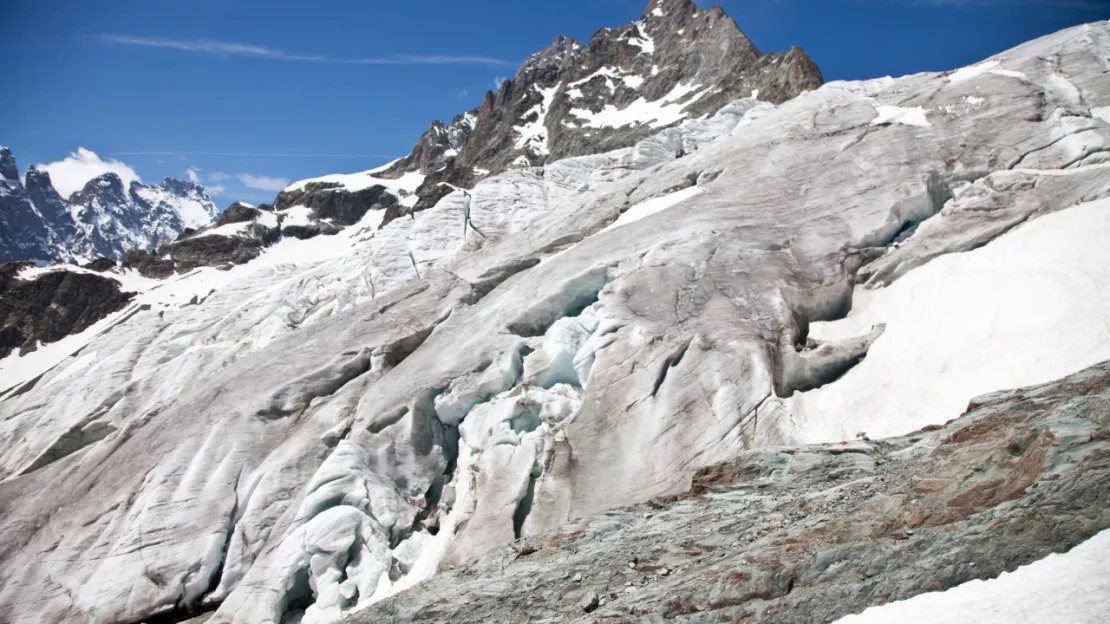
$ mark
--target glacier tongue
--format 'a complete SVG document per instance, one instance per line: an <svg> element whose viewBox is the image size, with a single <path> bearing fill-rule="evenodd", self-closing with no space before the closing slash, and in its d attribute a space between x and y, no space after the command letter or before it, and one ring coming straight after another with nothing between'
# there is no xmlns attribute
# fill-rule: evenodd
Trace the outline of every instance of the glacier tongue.
<svg viewBox="0 0 1110 624"><path fill-rule="evenodd" d="M777 106L748 100L727 106L712 118L688 121L630 148L508 171L474 185L471 217L486 237L464 236L462 193L450 193L430 209L385 224L374 211L334 236L282 241L228 272L206 267L164 282L134 280L137 304L60 351L30 379L0 378L0 434L13 442L0 449L0 619L10 622L137 621L165 612L216 609L212 622L329 621L507 541L546 532L572 518L686 489L694 471L755 446L798 443L810 435L796 392L835 392L870 346L895 337L863 323L834 336L821 326L850 312L857 275L893 289L939 253L981 246L1032 217L1110 195L1110 176L1095 162L1101 149L1093 141L1061 142L1060 135L1110 138L1110 124L1076 123L1052 110L1076 110L1067 93L1050 89L1062 71L1090 106L1110 106L1110 78L1100 70L1110 27L1100 24L1061 33L1008 53L995 68L1025 74L1025 81L987 71L956 82L934 73L860 85L831 85ZM929 127L871 123L879 106L928 109ZM1015 165L1073 172L1067 179L1016 172L989 175ZM37 459L75 439L88 443L50 462ZM1031 358L1059 354L1048 341L1039 341ZM888 424L892 432L922 425L916 420Z"/></svg>

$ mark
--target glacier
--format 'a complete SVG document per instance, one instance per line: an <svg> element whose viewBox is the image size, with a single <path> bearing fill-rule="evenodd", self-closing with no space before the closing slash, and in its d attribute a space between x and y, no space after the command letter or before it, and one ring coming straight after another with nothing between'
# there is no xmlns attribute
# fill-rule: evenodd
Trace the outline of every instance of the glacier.
<svg viewBox="0 0 1110 624"><path fill-rule="evenodd" d="M204 613L215 623L331 622L512 540L543 535L571 520L690 489L694 473L750 449L900 433L950 421L974 393L1049 380L1105 358L1110 333L1097 324L1107 283L1108 124L1094 111L1110 105L1110 23L1066 30L1007 52L974 69L820 87L777 106L749 98L660 132L630 148L507 170L473 185L472 213L486 237L464 237L462 191L454 190L430 209L382 225L380 209L331 236L282 240L248 263L228 268L203 267L160 281L115 269L135 300L88 331L0 363L0 527L0 619L29 623L62 621L135 622L160 614ZM956 360L967 335L935 333L938 345L922 345L920 314L972 331L1001 328L996 319L1025 300L985 297L977 319L959 315L959 298L989 291L970 271L980 266L995 289L1027 289L1026 297L1053 297L1054 280L1035 278L1039 266L1084 267L1067 302L1043 302L1035 332L1058 331L1060 340L1020 340L1021 357L1052 362L1041 367L1004 365L1017 355L983 339L983 358L951 368L969 387L907 414L890 406L904 390L882 377L897 363ZM925 306L911 295L938 288ZM1013 280L992 279L1000 262ZM357 187L362 177L327 179Z"/></svg>

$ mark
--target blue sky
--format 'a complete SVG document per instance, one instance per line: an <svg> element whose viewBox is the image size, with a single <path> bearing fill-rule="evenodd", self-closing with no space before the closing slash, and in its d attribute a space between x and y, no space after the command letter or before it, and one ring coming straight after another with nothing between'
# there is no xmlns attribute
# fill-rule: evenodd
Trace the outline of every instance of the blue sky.
<svg viewBox="0 0 1110 624"><path fill-rule="evenodd" d="M12 147L23 170L31 163L60 161L80 146L125 163L148 183L166 176L187 177L186 169L215 191L221 208L234 200L268 201L284 180L368 169L405 154L432 119L445 119L477 105L497 77L511 76L522 59L561 33L586 41L597 27L619 25L639 17L647 0L478 0L471 2L265 2L189 1L39 2L7 0L0 7L0 58L6 59L0 125L0 144ZM817 61L827 79L857 79L960 67L1032 38L1080 23L1110 18L1110 0L724 0L719 2L763 51L777 51L799 44Z"/></svg>

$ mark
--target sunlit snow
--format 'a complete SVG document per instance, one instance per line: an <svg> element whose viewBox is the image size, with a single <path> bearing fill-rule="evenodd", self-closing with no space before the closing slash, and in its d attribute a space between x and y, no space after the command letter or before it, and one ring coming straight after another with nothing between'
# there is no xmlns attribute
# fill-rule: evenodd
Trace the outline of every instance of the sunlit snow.
<svg viewBox="0 0 1110 624"><path fill-rule="evenodd" d="M518 135L515 145L517 149L530 149L533 153L544 155L549 154L546 118L555 94L559 90L559 85L546 89L536 88L543 99L524 114L524 119L535 118L516 128Z"/></svg>
<svg viewBox="0 0 1110 624"><path fill-rule="evenodd" d="M641 24L638 22L635 24L639 37L632 37L628 39L628 43L641 49L641 54L653 55L655 51L655 45L654 41L645 31Z"/></svg>
<svg viewBox="0 0 1110 624"><path fill-rule="evenodd" d="M998 69L1000 62L999 60L991 60L982 63L962 68L953 72L948 76L948 80L952 82L960 82L970 80L987 73L1019 79L1028 79L1024 73L1017 71L1002 69Z"/></svg>
<svg viewBox="0 0 1110 624"><path fill-rule="evenodd" d="M216 216L209 211L210 203L206 204L201 202L169 193L156 186L152 187L144 187L137 190L138 195L153 205L161 203L169 204L180 215L183 225L188 228L198 228L211 224Z"/></svg>
<svg viewBox="0 0 1110 624"><path fill-rule="evenodd" d="M838 624L930 624L942 622L946 624L1006 624L1020 622L1035 622L1039 624L1100 624L1106 622L1110 611L1110 531L1103 531L1065 554L1052 554L1043 559L987 581L974 580L941 592L924 593L906 600L869 608L861 614L848 616L838 620Z"/></svg>
<svg viewBox="0 0 1110 624"><path fill-rule="evenodd" d="M702 189L696 185L688 188L645 201L630 208L615 221L598 233L609 231L629 224L672 207L684 201L701 193Z"/></svg>
<svg viewBox="0 0 1110 624"><path fill-rule="evenodd" d="M857 287L853 310L845 320L811 325L811 336L824 341L863 335L875 324L886 323L886 332L873 344L865 359L836 382L815 390L794 395L787 403L797 419L799 437L806 442L832 442L853 438L860 432L874 438L902 435L929 425L940 425L962 414L972 398L989 392L1048 382L1110 358L1110 258L1110 200L1099 200L1038 218L975 251L942 256L909 273L885 289L872 291Z"/></svg>
<svg viewBox="0 0 1110 624"><path fill-rule="evenodd" d="M586 109L573 109L570 114L583 121L585 126L601 128L606 127L618 128L625 126L646 123L654 128L661 128L686 118L685 108L706 94L701 85L690 85L678 84L672 91L662 98L649 103L643 96L622 109L607 104L601 111L595 113ZM688 97L685 101L678 102Z"/></svg>
<svg viewBox="0 0 1110 624"><path fill-rule="evenodd" d="M425 176L419 173L409 172L396 179L376 177L370 174L380 172L383 168L380 168L359 173L349 174L336 174L297 181L286 187L282 192L295 192L309 184L316 183L336 184L349 192L357 192L378 185L383 186L395 194L402 190L412 192L423 182Z"/></svg>
<svg viewBox="0 0 1110 624"><path fill-rule="evenodd" d="M915 107L909 108L886 105L878 105L876 109L878 116L872 121L870 125L898 124L922 127L932 127L927 119L925 110L921 107Z"/></svg>

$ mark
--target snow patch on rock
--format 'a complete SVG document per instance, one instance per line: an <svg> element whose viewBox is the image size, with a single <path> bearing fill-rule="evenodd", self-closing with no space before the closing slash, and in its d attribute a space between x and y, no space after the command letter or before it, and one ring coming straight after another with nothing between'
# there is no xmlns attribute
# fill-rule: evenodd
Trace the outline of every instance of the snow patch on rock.
<svg viewBox="0 0 1110 624"><path fill-rule="evenodd" d="M409 172L396 179L382 178L371 175L383 170L380 168L359 173L349 174L335 174L297 181L284 188L282 192L289 193L298 191L310 184L332 184L337 185L347 192L357 192L378 185L383 186L395 194L400 194L400 191L413 192L418 188L425 178L424 174Z"/></svg>
<svg viewBox="0 0 1110 624"><path fill-rule="evenodd" d="M515 145L516 149L527 149L538 155L545 155L549 154L548 141L548 133L546 125L547 116L556 92L560 89L560 84L553 87L545 89L536 88L543 99L523 115L525 120L535 118L515 128L518 135Z"/></svg>
<svg viewBox="0 0 1110 624"><path fill-rule="evenodd" d="M685 108L706 94L701 85L689 84L678 84L664 97L650 102L642 97L620 109L613 105L607 105L598 112L594 112L587 109L573 109L570 114L579 119L583 125L598 128L609 127L616 128L632 125L648 124L651 128L662 128L686 118Z"/></svg>

